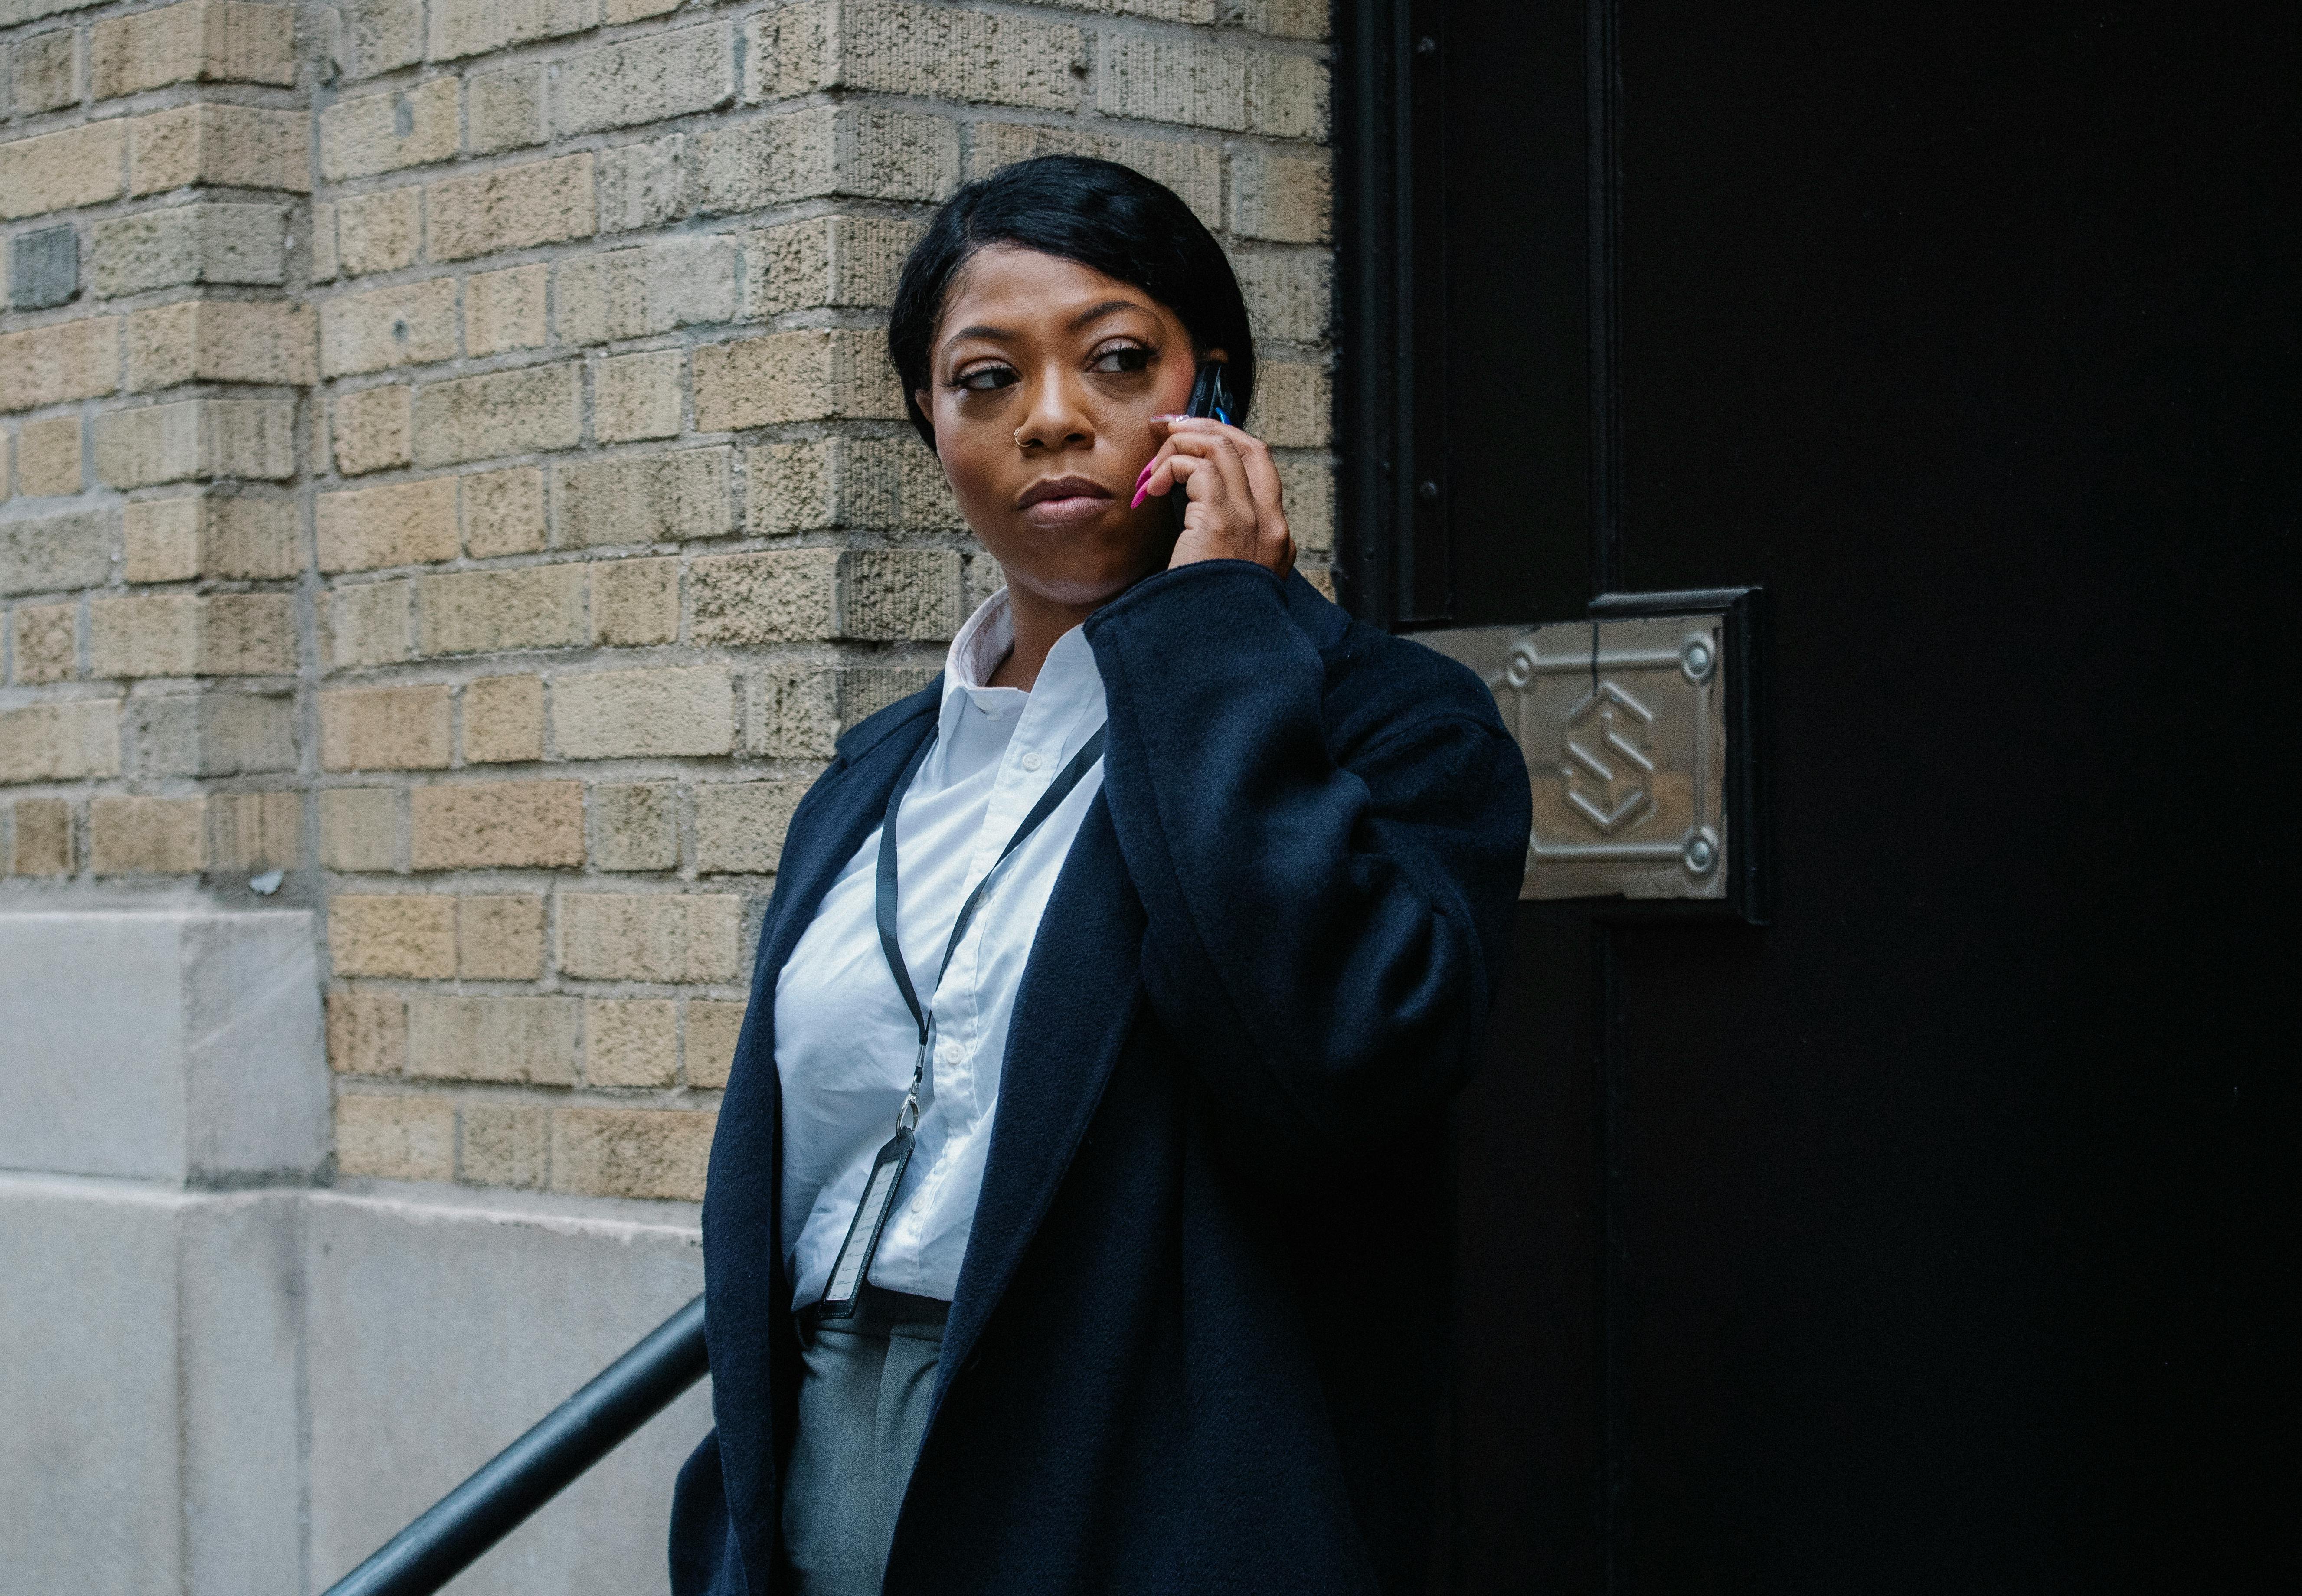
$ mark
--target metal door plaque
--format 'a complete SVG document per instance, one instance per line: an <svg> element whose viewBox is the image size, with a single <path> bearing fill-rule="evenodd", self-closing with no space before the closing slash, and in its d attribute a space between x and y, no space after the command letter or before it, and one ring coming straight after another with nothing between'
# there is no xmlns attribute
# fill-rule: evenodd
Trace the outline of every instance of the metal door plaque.
<svg viewBox="0 0 2302 1596"><path fill-rule="evenodd" d="M1502 718L1524 751L1534 798L1523 899L1726 900L1733 891L1740 838L1730 818L1729 725L1730 616L1723 611L1421 633L1421 641L1475 670L1494 693Z"/></svg>

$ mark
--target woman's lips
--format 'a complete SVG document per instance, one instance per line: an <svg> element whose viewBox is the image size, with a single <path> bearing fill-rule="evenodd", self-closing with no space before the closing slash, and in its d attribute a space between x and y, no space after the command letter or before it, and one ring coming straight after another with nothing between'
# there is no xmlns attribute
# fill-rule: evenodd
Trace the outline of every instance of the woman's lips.
<svg viewBox="0 0 2302 1596"><path fill-rule="evenodd" d="M1087 478L1067 477L1035 483L1019 498L1019 511L1029 524L1046 527L1066 526L1096 517L1111 506L1113 497L1108 489Z"/></svg>
<svg viewBox="0 0 2302 1596"><path fill-rule="evenodd" d="M1092 519L1105 511L1113 502L1109 496L1071 495L1038 500L1026 507L1021 513L1028 524L1042 526L1066 526Z"/></svg>

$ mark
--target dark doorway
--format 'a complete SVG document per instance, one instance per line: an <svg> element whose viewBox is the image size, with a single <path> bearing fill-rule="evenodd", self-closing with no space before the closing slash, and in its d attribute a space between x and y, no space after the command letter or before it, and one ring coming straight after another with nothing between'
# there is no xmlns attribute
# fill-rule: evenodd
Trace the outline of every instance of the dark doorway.
<svg viewBox="0 0 2302 1596"><path fill-rule="evenodd" d="M2288 1034L2280 907L2290 878L2288 553L2302 495L2294 209L2297 9L2063 4L1963 9L1345 0L1340 7L1347 601L1401 629L1575 618L1599 594L1758 584L1766 591L1771 923L1627 916L1605 901L1525 905L1487 1071L1458 1111L1449 1533L1432 1588L1459 1592L2232 1590L2269 1542L2281 1422L2260 1378L2286 1346Z"/></svg>

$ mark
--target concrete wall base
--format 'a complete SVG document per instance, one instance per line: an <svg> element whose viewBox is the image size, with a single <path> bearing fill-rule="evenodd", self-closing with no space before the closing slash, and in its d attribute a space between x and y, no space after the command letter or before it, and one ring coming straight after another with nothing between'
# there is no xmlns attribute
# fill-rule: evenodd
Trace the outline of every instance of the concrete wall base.
<svg viewBox="0 0 2302 1596"><path fill-rule="evenodd" d="M374 1182L325 1189L329 1093L310 914L176 908L0 915L0 1592L87 1592L110 1596L285 1596L322 1591L702 1289L697 1206ZM468 1596L631 1596L667 1589L666 1531L676 1467L710 1426L708 1389L699 1387L448 1588Z"/></svg>
<svg viewBox="0 0 2302 1596"><path fill-rule="evenodd" d="M699 1211L689 1206L378 1184L311 1194L305 1231L307 1357L315 1374L309 1390L310 1560L322 1590L703 1289ZM642 1431L449 1588L461 1596L624 1596L668 1590L666 1540L676 1471L711 1425L707 1380Z"/></svg>
<svg viewBox="0 0 2302 1596"><path fill-rule="evenodd" d="M0 1172L0 1567L5 1589L229 1596L322 1590L702 1289L701 1233L693 1207L401 1186L206 1193L104 1178ZM465 1596L629 1596L667 1589L664 1546L675 1471L710 1424L708 1382L688 1395L448 1588Z"/></svg>
<svg viewBox="0 0 2302 1596"><path fill-rule="evenodd" d="M313 915L298 911L115 910L0 914L0 1168L128 1177L201 1186L307 1180L324 1168L329 1139L330 1084L324 1059Z"/></svg>

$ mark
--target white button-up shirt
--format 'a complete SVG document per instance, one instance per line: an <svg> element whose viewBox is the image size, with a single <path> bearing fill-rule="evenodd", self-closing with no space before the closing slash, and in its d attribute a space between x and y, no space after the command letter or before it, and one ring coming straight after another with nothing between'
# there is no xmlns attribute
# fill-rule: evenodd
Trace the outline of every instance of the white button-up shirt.
<svg viewBox="0 0 2302 1596"><path fill-rule="evenodd" d="M1100 761L1009 860L937 984L945 945L961 907L1036 802L1106 718L1104 686L1084 633L1076 627L1055 643L1030 693L984 685L1012 648L1012 626L1004 588L979 607L952 643L945 676L937 740L903 798L898 820L898 934L914 987L931 1013L936 1045L912 1158L868 1278L888 1289L947 1300L954 1297L985 1170L1010 1027L1023 970L1055 881L1103 775ZM888 969L878 936L874 909L879 831L876 827L835 879L777 978L774 1032L783 1111L782 1231L798 1308L821 1298L879 1148L893 1132L918 1052L918 1029Z"/></svg>

